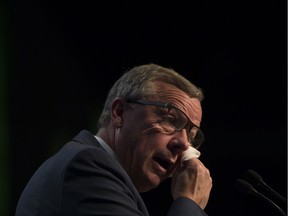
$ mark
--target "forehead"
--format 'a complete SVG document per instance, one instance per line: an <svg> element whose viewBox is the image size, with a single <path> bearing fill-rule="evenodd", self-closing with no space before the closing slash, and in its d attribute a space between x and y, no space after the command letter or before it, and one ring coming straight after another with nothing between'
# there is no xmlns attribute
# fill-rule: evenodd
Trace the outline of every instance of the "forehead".
<svg viewBox="0 0 288 216"><path fill-rule="evenodd" d="M160 101L167 102L168 102L172 104L179 109L184 112L195 125L200 126L200 124L202 116L202 111L200 102L198 98L192 98L190 97L184 92L173 85L162 82L157 82L158 91L157 92L157 97L162 100Z"/></svg>

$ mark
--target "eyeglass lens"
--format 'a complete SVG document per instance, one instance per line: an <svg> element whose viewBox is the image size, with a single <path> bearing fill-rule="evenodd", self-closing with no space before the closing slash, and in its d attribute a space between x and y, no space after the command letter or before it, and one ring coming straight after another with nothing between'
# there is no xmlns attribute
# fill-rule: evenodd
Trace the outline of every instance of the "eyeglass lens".
<svg viewBox="0 0 288 216"><path fill-rule="evenodd" d="M177 109L173 108L170 108L166 120L168 124L178 131L183 129L187 126L187 122L188 122L187 116ZM188 128L186 129L187 133L187 136L188 140L193 147L199 147L203 141L203 136L201 130L195 126L192 126L192 128Z"/></svg>

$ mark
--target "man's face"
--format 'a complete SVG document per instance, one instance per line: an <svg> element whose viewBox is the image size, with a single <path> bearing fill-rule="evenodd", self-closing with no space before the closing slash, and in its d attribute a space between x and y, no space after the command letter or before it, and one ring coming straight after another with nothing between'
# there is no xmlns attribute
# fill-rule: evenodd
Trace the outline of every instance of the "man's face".
<svg viewBox="0 0 288 216"><path fill-rule="evenodd" d="M140 104L126 102L122 117L122 127L116 132L114 149L120 161L131 178L138 191L144 192L156 187L164 180L168 177L172 175L175 169L179 164L181 154L187 149L189 145L187 135L185 129L167 134L163 128L163 116L167 113L168 109L154 106L147 106ZM157 96L163 102L169 102L179 109L184 112L195 125L200 126L202 115L201 106L199 100L195 98L191 98L182 91L172 85L170 85L159 81L158 86L160 90Z"/></svg>

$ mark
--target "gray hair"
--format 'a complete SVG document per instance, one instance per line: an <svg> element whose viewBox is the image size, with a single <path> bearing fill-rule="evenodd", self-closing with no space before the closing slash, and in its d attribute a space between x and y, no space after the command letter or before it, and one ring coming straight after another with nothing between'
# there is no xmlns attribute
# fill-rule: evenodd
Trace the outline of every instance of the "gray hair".
<svg viewBox="0 0 288 216"><path fill-rule="evenodd" d="M157 94L157 85L155 85L155 81L159 81L171 84L175 86L186 93L192 98L197 98L202 102L204 95L201 89L193 84L188 80L184 77L172 69L163 67L155 64L147 64L135 67L123 74L114 84L110 90L108 95L101 115L98 122L98 128L107 126L110 121L111 108L113 100L118 97L121 97L127 99L145 99L153 96L154 98Z"/></svg>

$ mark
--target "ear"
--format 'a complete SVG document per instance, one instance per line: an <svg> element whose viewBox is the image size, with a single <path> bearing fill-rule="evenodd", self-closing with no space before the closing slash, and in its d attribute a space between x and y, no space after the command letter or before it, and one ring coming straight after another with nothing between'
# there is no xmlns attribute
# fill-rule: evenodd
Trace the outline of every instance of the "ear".
<svg viewBox="0 0 288 216"><path fill-rule="evenodd" d="M115 128L119 128L122 127L123 119L123 115L125 107L125 100L122 98L117 98L112 102L111 113L111 121L113 125Z"/></svg>

